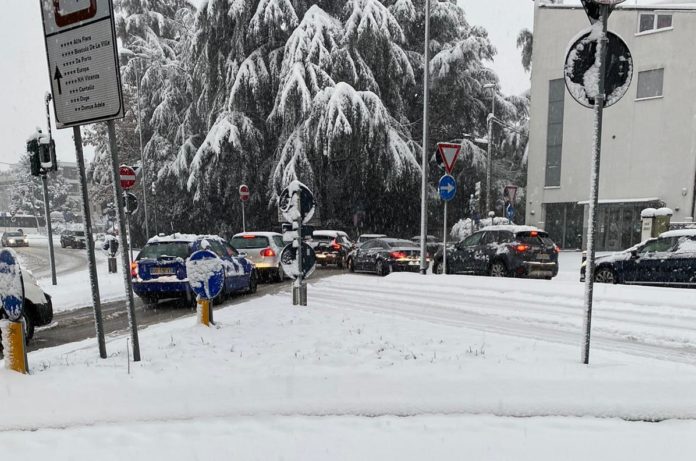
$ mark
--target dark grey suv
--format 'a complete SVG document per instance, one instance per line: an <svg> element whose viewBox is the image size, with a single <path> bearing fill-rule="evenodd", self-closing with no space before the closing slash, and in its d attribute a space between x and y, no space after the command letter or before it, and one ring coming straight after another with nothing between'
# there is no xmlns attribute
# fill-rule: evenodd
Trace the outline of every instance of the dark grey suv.
<svg viewBox="0 0 696 461"><path fill-rule="evenodd" d="M448 274L482 274L499 277L507 276L551 279L558 274L558 257L559 249L544 231L529 226L500 225L487 227L475 233L453 246L448 246L446 270ZM435 256L433 268L434 273L443 274L443 253L441 249Z"/></svg>

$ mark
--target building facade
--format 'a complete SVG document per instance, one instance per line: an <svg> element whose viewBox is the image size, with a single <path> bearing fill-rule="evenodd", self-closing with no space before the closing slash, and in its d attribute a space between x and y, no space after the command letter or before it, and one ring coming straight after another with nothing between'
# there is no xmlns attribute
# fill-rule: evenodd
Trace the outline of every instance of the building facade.
<svg viewBox="0 0 696 461"><path fill-rule="evenodd" d="M692 222L695 213L696 159L696 56L693 51L696 40L696 5L672 5L662 7L625 6L617 8L609 18L609 29L622 37L630 49L634 63L632 81L627 93L619 102L604 111L599 198L598 251L610 251L628 248L640 241L640 213L643 208L667 206L675 211L673 221ZM566 52L572 39L590 24L581 6L542 3L538 0L535 7L534 34L526 222L546 229L562 248L580 248L585 246L587 231L594 115L592 110L579 105L566 90L563 73Z"/></svg>

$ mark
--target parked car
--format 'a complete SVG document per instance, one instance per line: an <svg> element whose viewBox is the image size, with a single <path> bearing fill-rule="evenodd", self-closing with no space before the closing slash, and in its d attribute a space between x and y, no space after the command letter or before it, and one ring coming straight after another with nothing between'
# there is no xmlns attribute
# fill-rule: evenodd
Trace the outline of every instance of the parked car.
<svg viewBox="0 0 696 461"><path fill-rule="evenodd" d="M624 251L596 257L595 282L601 283L654 285L696 288L696 229L684 229L662 233L658 238L650 239ZM581 281L585 280L586 261L582 263L581 270Z"/></svg>
<svg viewBox="0 0 696 461"><path fill-rule="evenodd" d="M274 232L249 232L237 234L230 240L230 245L240 252L240 254L253 262L261 280L275 281L280 282L284 280L286 276L280 263L280 256L283 249L286 245L283 241L282 235Z"/></svg>
<svg viewBox="0 0 696 461"><path fill-rule="evenodd" d="M385 238L388 236L384 234L361 234L358 238L355 244L355 247L358 247L368 241L380 238Z"/></svg>
<svg viewBox="0 0 696 461"><path fill-rule="evenodd" d="M192 302L195 298L188 282L185 261L191 254L205 247L202 241L207 241L209 249L215 253L222 259L225 272L224 287L217 301L233 293L244 292L255 293L258 279L254 264L248 259L240 255L237 250L219 236L188 235L179 233L168 236L160 236L150 239L131 264L131 273L134 292L147 303L156 303L158 299L181 298Z"/></svg>
<svg viewBox="0 0 696 461"><path fill-rule="evenodd" d="M372 272L383 276L393 272L418 272L420 268L420 248L414 243L408 240L403 239L385 238L379 238L367 242L353 252L348 262L348 266L351 272Z"/></svg>
<svg viewBox="0 0 696 461"><path fill-rule="evenodd" d="M448 274L482 274L498 277L509 276L551 279L558 274L558 254L560 250L544 231L533 227L510 225L499 225L486 227L448 248L446 269ZM432 271L439 274L443 274L443 251L439 250L435 257Z"/></svg>
<svg viewBox="0 0 696 461"><path fill-rule="evenodd" d="M306 242L315 250L317 263L323 266L330 264L336 264L340 269L345 266L349 254L353 248L353 245L346 233L341 231L327 230L314 230L312 238Z"/></svg>
<svg viewBox="0 0 696 461"><path fill-rule="evenodd" d="M22 276L24 287L24 309L25 337L27 345L34 336L36 327L44 326L50 324L53 319L53 310L51 297L40 288L33 276L29 271L23 270ZM5 316L4 310L0 309L0 317ZM0 353L2 350L2 343L0 340Z"/></svg>
<svg viewBox="0 0 696 461"><path fill-rule="evenodd" d="M66 230L61 233L60 240L60 244L62 248L70 247L73 248L86 248L86 239L84 231Z"/></svg>
<svg viewBox="0 0 696 461"><path fill-rule="evenodd" d="M442 249L442 242L436 236L430 235L426 235L426 247L429 255L434 255ZM421 239L421 235L415 236L411 238L411 241L420 247Z"/></svg>
<svg viewBox="0 0 696 461"><path fill-rule="evenodd" d="M24 246L29 247L29 242L28 237L20 231L9 231L3 233L0 239L1 243L3 247L17 247Z"/></svg>

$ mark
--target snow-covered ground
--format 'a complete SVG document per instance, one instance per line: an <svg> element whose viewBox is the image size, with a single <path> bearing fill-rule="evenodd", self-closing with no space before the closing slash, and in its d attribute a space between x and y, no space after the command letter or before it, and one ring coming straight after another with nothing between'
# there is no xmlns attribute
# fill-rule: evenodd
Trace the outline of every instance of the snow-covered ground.
<svg viewBox="0 0 696 461"><path fill-rule="evenodd" d="M128 364L125 337L111 338L107 344L109 359L99 360L94 339L29 354L33 374L27 377L0 370L0 409L0 446L9 459L37 459L50 454L53 459L92 459L95 453L106 459L517 459L691 459L696 442L690 435L696 428L696 420L695 366L696 308L691 291L635 287L600 287L597 291L595 339L590 366L580 365L581 283L393 273L385 278L347 274L322 280L310 287L308 308L292 308L289 293L259 298L215 312L218 328L195 326L193 316L141 330L142 362Z"/></svg>

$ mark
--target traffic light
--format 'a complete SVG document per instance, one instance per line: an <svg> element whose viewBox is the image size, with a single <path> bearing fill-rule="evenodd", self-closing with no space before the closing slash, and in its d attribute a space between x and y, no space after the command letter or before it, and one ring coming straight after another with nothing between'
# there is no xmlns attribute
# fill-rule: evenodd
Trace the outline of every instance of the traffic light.
<svg viewBox="0 0 696 461"><path fill-rule="evenodd" d="M41 173L41 163L39 153L39 146L38 139L32 139L27 142L27 152L29 153L30 161L30 168L32 176L39 176Z"/></svg>

